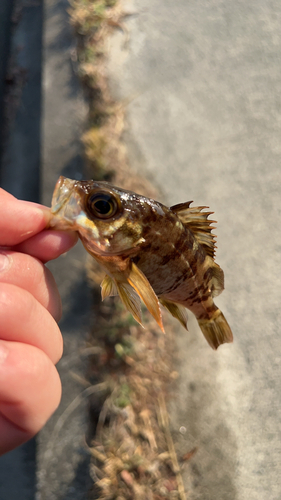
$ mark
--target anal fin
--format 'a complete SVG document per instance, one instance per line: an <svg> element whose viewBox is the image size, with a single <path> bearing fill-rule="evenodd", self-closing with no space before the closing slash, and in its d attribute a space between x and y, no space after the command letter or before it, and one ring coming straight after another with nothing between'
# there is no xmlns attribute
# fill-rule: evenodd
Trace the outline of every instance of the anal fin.
<svg viewBox="0 0 281 500"><path fill-rule="evenodd" d="M161 297L160 296L159 300L162 305L169 311L171 315L179 321L186 330L188 330L187 325L187 311L185 307L181 305L167 300Z"/></svg>

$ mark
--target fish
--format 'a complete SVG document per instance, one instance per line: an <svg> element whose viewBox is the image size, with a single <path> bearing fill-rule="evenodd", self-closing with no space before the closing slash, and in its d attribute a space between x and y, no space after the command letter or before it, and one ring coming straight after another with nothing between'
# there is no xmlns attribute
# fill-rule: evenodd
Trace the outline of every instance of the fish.
<svg viewBox="0 0 281 500"><path fill-rule="evenodd" d="M164 330L160 304L187 329L187 309L193 313L206 340L213 349L217 349L221 344L233 341L232 331L222 312L215 304L213 299L224 290L224 272L215 261L215 237L212 233L214 221L208 218L213 212L204 211L209 207L201 206L191 206L193 202L189 201L168 207L155 200L115 186L107 182L97 182L93 180L73 180L61 176L57 182L52 198L50 227L61 230L77 231L86 250L102 267L106 273L101 285L102 300L110 296L119 295L124 305L138 323L142 325L141 300L154 318L163 332Z"/></svg>

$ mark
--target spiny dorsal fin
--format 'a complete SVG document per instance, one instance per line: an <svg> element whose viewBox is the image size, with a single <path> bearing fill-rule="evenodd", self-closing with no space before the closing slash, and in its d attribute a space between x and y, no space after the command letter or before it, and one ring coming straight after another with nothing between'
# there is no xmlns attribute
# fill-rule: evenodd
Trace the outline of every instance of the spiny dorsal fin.
<svg viewBox="0 0 281 500"><path fill-rule="evenodd" d="M169 208L174 212L175 212L183 224L193 233L197 240L204 248L207 254L212 258L214 258L216 245L215 244L215 236L210 232L215 228L211 225L217 221L212 220L207 220L209 215L213 214L213 212L202 212L202 210L208 208L204 206L194 207L190 207L192 201L189 202L178 204Z"/></svg>

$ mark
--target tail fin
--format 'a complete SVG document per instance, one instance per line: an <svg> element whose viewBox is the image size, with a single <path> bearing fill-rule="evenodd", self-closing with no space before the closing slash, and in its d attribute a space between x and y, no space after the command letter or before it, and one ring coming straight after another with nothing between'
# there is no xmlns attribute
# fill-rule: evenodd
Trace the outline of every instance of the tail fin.
<svg viewBox="0 0 281 500"><path fill-rule="evenodd" d="M215 313L212 319L202 320L198 320L199 325L206 339L209 344L213 349L217 349L221 344L225 343L229 343L233 341L233 337L232 332L222 312L218 309Z"/></svg>

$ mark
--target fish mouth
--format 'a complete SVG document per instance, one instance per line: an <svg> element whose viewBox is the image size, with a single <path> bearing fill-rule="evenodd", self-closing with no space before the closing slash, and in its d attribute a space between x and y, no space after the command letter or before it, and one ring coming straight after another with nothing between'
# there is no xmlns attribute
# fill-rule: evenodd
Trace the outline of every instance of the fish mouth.
<svg viewBox="0 0 281 500"><path fill-rule="evenodd" d="M75 219L81 210L78 193L77 194L75 189L77 181L60 176L56 184L53 195L52 200L51 207L51 211L52 217L50 223L50 227L54 227L58 229L71 229L75 221Z"/></svg>
<svg viewBox="0 0 281 500"><path fill-rule="evenodd" d="M56 184L52 198L51 211L52 214L57 214L65 205L69 199L73 191L74 187L76 181L60 176Z"/></svg>

